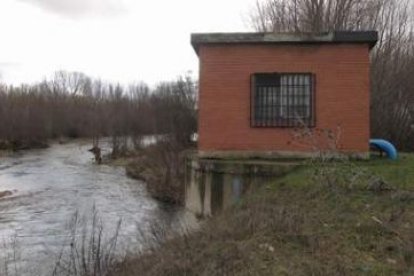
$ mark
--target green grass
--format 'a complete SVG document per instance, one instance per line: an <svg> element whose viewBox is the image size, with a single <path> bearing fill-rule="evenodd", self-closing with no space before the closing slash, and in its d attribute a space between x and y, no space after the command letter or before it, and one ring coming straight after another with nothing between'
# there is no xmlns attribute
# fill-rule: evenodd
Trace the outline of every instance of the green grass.
<svg viewBox="0 0 414 276"><path fill-rule="evenodd" d="M368 161L361 165L366 167L366 168L382 177L387 181L401 188L406 189L414 189L414 154L401 154L397 161L392 161L385 159L376 159Z"/></svg>
<svg viewBox="0 0 414 276"><path fill-rule="evenodd" d="M369 160L361 160L344 163L346 164L336 163L332 164L328 163L322 164L316 164L316 166L337 166L337 169L348 169L351 165L356 169L362 169L373 175L377 176L383 179L383 180L397 188L409 190L414 190L414 154L402 153L404 154L400 154L399 159L395 161L389 160L385 158L373 158ZM288 175L285 178L275 181L278 182L282 181L291 186L301 187L313 184L309 180L314 172L313 166L305 166Z"/></svg>
<svg viewBox="0 0 414 276"><path fill-rule="evenodd" d="M414 155L405 154L397 161L382 160L358 161L335 163L314 163L309 166L304 166L285 176L271 181L261 189L245 199L236 206L205 222L199 231L169 241L145 255L133 258L122 263L116 275L324 275L414 275ZM376 183L386 183L386 185L376 185Z"/></svg>

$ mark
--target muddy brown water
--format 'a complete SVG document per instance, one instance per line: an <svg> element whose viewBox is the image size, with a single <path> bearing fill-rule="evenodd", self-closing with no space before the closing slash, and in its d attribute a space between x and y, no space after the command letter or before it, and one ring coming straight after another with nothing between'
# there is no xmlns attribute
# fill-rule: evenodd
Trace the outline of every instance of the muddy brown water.
<svg viewBox="0 0 414 276"><path fill-rule="evenodd" d="M115 231L118 221L122 219L119 235L118 250L121 254L142 247L142 237L137 233L145 233L160 223L169 231L190 227L195 224L194 215L183 210L166 206L154 200L148 195L144 183L128 178L123 168L105 165L97 166L92 161L93 156L87 151L90 147L89 143L77 141L61 145L55 143L49 149L27 151L0 158L0 191L14 191L12 195L0 199L0 276L7 267L9 275L50 275L57 257L70 240L72 227L71 223L76 212L86 226L91 223L93 210L95 210L104 230L108 237Z"/></svg>

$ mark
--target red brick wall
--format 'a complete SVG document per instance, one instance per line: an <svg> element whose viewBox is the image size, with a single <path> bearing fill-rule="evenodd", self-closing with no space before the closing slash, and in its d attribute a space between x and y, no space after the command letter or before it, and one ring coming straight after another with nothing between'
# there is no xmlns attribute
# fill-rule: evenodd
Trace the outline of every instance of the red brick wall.
<svg viewBox="0 0 414 276"><path fill-rule="evenodd" d="M199 140L199 150L204 152L215 151L282 151L295 152L311 151L311 146L292 140L293 129L285 128L250 128L250 77L252 73L273 72L310 72L315 74L316 84L315 92L316 100L316 129L330 129L335 132L340 128L339 143L339 147L344 151L366 153L369 149L369 84L369 50L368 45L356 44L326 44L322 45L243 45L225 46L215 45L201 46L199 51L200 65ZM326 146L326 140L324 135L318 139L321 147Z"/></svg>

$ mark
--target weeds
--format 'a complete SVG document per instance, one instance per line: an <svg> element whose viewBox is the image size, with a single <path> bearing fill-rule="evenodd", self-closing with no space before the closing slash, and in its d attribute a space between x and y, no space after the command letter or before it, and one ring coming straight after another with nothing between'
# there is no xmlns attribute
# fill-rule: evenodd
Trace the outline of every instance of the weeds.
<svg viewBox="0 0 414 276"><path fill-rule="evenodd" d="M187 148L177 143L173 139L165 138L164 140L160 141L156 144L142 150L138 156L133 161L128 164L126 169L127 173L130 177L145 181L148 190L153 197L163 202L174 204L182 204L184 199L185 181L185 152Z"/></svg>
<svg viewBox="0 0 414 276"><path fill-rule="evenodd" d="M336 130L326 129L312 129L303 125L303 126L294 130L292 134L292 143L296 143L305 147L313 152L313 157L307 162L308 167L312 169L312 173L311 180L314 185L323 185L330 189L336 190L341 189L349 190L357 188L380 192L392 189L392 186L380 177L354 161L359 159L354 157L352 153L343 152L341 149L341 144L342 130L340 126L337 126Z"/></svg>
<svg viewBox="0 0 414 276"><path fill-rule="evenodd" d="M17 234L15 234L9 241L3 240L2 248L4 249L0 253L1 260L0 265L0 275L10 276L14 275L16 276L20 275L20 267L18 263L18 260L20 256L20 246L17 240Z"/></svg>
<svg viewBox="0 0 414 276"><path fill-rule="evenodd" d="M105 239L103 226L94 208L92 215L92 221L90 226L86 225L80 228L81 221L77 212L71 222L71 234L67 244L66 243L58 255L52 275L85 276L102 276L109 275L115 264L116 258L118 237L121 225L121 220L119 220L115 231L109 239Z"/></svg>

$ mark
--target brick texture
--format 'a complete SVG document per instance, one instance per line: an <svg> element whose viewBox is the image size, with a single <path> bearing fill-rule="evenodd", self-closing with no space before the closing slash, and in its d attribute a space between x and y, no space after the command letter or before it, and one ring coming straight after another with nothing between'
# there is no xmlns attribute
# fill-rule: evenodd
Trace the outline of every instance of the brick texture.
<svg viewBox="0 0 414 276"><path fill-rule="evenodd" d="M274 152L282 151L297 152L310 152L316 144L320 148L327 148L330 140L324 134L315 136L317 142L313 143L293 139L294 130L290 128L250 128L250 77L253 73L276 72L303 72L315 74L316 81L315 94L316 129L323 129L333 131L338 140L338 148L344 152L357 153L365 153L369 151L370 128L369 123L370 88L369 71L370 66L368 45L356 44L321 44L319 45L204 45L199 48L200 70L199 127L199 150L204 152L215 151L241 151Z"/></svg>

